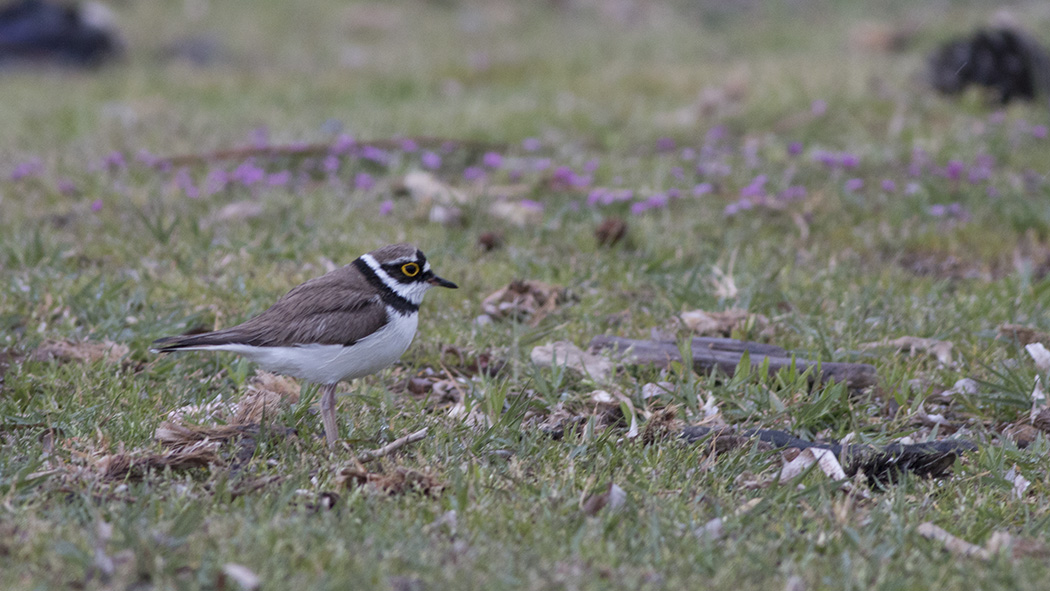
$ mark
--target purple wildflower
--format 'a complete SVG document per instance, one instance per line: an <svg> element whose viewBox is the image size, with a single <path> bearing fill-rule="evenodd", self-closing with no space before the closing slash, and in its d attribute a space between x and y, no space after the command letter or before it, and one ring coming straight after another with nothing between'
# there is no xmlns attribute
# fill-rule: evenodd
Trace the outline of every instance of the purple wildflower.
<svg viewBox="0 0 1050 591"><path fill-rule="evenodd" d="M803 144L798 141L794 141L789 144L787 148L787 153L791 156L796 156L802 153L803 149Z"/></svg>
<svg viewBox="0 0 1050 591"><path fill-rule="evenodd" d="M497 169L501 167L503 163L503 159L502 155L496 152L488 152L483 155L482 162L483 166L488 168Z"/></svg>
<svg viewBox="0 0 1050 591"><path fill-rule="evenodd" d="M394 207L394 203L392 199L387 199L380 204L379 213L382 216L386 216L391 214Z"/></svg>
<svg viewBox="0 0 1050 591"><path fill-rule="evenodd" d="M656 140L656 148L657 152L666 152L673 151L676 146L674 139L667 137L661 137Z"/></svg>
<svg viewBox="0 0 1050 591"><path fill-rule="evenodd" d="M552 163L551 159L547 158L539 158L534 161L532 165L533 170L538 171L543 171L550 167Z"/></svg>
<svg viewBox="0 0 1050 591"><path fill-rule="evenodd" d="M375 186L375 182L372 176L365 172L360 172L355 175L354 184L355 188L362 191L367 191L371 189Z"/></svg>
<svg viewBox="0 0 1050 591"><path fill-rule="evenodd" d="M681 190L676 187L670 187L666 192L667 197L671 199L678 199L682 197Z"/></svg>
<svg viewBox="0 0 1050 591"><path fill-rule="evenodd" d="M112 171L120 170L126 168L127 165L125 157L123 153L119 151L113 151L106 156L103 162L103 167Z"/></svg>
<svg viewBox="0 0 1050 591"><path fill-rule="evenodd" d="M338 157L333 155L328 155L323 161L322 165L325 172L329 174L335 174L338 170L340 166L340 161Z"/></svg>
<svg viewBox="0 0 1050 591"><path fill-rule="evenodd" d="M90 206L91 211L96 213L102 210L103 203L102 199L95 199Z"/></svg>
<svg viewBox="0 0 1050 591"><path fill-rule="evenodd" d="M1046 139L1050 131L1047 126L1043 125L1033 125L1030 130L1030 134L1034 137L1038 139Z"/></svg>
<svg viewBox="0 0 1050 591"><path fill-rule="evenodd" d="M645 202L652 209L657 209L667 207L669 200L669 196L664 193L656 193L648 198Z"/></svg>
<svg viewBox="0 0 1050 591"><path fill-rule="evenodd" d="M958 180L961 176L962 173L965 168L965 164L961 161L957 160L950 160L943 170L943 175L947 178L954 181Z"/></svg>
<svg viewBox="0 0 1050 591"><path fill-rule="evenodd" d="M928 212L931 216L938 217L943 217L947 212L947 207L941 204L935 204L929 207Z"/></svg>
<svg viewBox="0 0 1050 591"><path fill-rule="evenodd" d="M418 151L419 147L416 141L407 137L400 142L400 147L403 152L408 153L413 153Z"/></svg>
<svg viewBox="0 0 1050 591"><path fill-rule="evenodd" d="M605 200L609 192L603 188L594 188L589 192L586 200L586 204L592 207L599 204L606 204Z"/></svg>
<svg viewBox="0 0 1050 591"><path fill-rule="evenodd" d="M160 162L160 158L149 151L145 149L141 149L136 153L135 160L138 162L148 167L153 168Z"/></svg>
<svg viewBox="0 0 1050 591"><path fill-rule="evenodd" d="M267 146L269 142L269 129L265 126L261 126L251 131L250 135L252 143L255 147L260 148Z"/></svg>
<svg viewBox="0 0 1050 591"><path fill-rule="evenodd" d="M854 154L848 153L842 153L839 158L839 163L842 167L847 169L856 168L860 163L860 158Z"/></svg>
<svg viewBox="0 0 1050 591"><path fill-rule="evenodd" d="M518 182L522 179L523 175L523 171L519 169L513 169L508 171L507 175L508 181L514 183Z"/></svg>
<svg viewBox="0 0 1050 591"><path fill-rule="evenodd" d="M527 152L534 152L539 150L542 146L541 141L537 138L530 138L523 139L522 144L522 148Z"/></svg>
<svg viewBox="0 0 1050 591"><path fill-rule="evenodd" d="M844 186L845 190L849 192L853 192L858 191L863 188L864 182L861 178L852 178L845 181Z"/></svg>
<svg viewBox="0 0 1050 591"><path fill-rule="evenodd" d="M431 151L425 151L421 156L421 162L424 167L432 170L440 168L442 163L442 159L441 156Z"/></svg>
<svg viewBox="0 0 1050 591"><path fill-rule="evenodd" d="M356 144L355 138L347 134L340 134L335 141L329 150L331 154L343 154L349 152Z"/></svg>
<svg viewBox="0 0 1050 591"><path fill-rule="evenodd" d="M484 170L479 167L471 166L466 168L463 172L463 176L464 180L469 181L476 181L485 179L485 174Z"/></svg>
<svg viewBox="0 0 1050 591"><path fill-rule="evenodd" d="M284 170L279 172L271 174L267 177L266 182L268 186L275 187L285 186L289 184L292 176L290 171Z"/></svg>
<svg viewBox="0 0 1050 591"><path fill-rule="evenodd" d="M714 144L727 137L728 133L726 126L722 125L716 125L709 130L705 136L705 144Z"/></svg>
<svg viewBox="0 0 1050 591"><path fill-rule="evenodd" d="M204 181L204 195L211 196L224 190L230 181L230 176L224 169L213 169L206 177Z"/></svg>
<svg viewBox="0 0 1050 591"><path fill-rule="evenodd" d="M379 164L387 164L389 158L387 152L375 146L366 145L362 148L361 155L362 159L370 160Z"/></svg>
<svg viewBox="0 0 1050 591"><path fill-rule="evenodd" d="M881 183L881 187L883 191L890 193L896 192L897 187L895 182L891 179L884 179Z"/></svg>
<svg viewBox="0 0 1050 591"><path fill-rule="evenodd" d="M238 182L247 187L263 181L266 174L263 169L255 165L253 159L248 159L240 165L231 173L230 178L233 182Z"/></svg>
<svg viewBox="0 0 1050 591"><path fill-rule="evenodd" d="M544 205L540 202L529 199L523 199L520 203L521 206L526 209L542 212L544 209Z"/></svg>
<svg viewBox="0 0 1050 591"><path fill-rule="evenodd" d="M786 188L778 195L779 199L786 202L797 201L805 199L808 193L805 187L798 185L794 185Z"/></svg>
<svg viewBox="0 0 1050 591"><path fill-rule="evenodd" d="M713 189L711 183L704 182L699 184L695 185L692 190L692 195L695 197L699 197L706 194L711 193Z"/></svg>
<svg viewBox="0 0 1050 591"><path fill-rule="evenodd" d="M61 178L56 181L56 188L59 193L65 196L69 196L77 193L77 186L69 179Z"/></svg>
<svg viewBox="0 0 1050 591"><path fill-rule="evenodd" d="M818 150L812 153L812 159L828 167L835 167L838 163L838 157L833 153L823 150Z"/></svg>
<svg viewBox="0 0 1050 591"><path fill-rule="evenodd" d="M641 214L647 211L648 207L647 203L643 201L633 203L630 209L631 214L636 216Z"/></svg>
<svg viewBox="0 0 1050 591"><path fill-rule="evenodd" d="M196 199L200 197L200 191L194 182L192 176L187 168L179 168L175 175L174 180L176 185L189 199Z"/></svg>
<svg viewBox="0 0 1050 591"><path fill-rule="evenodd" d="M746 186L741 189L740 194L741 198L749 198L761 196L765 193L764 187L767 181L767 176L763 174L757 176Z"/></svg>
<svg viewBox="0 0 1050 591"><path fill-rule="evenodd" d="M43 171L43 163L38 159L35 158L30 160L17 164L11 174L10 178L13 182L37 175Z"/></svg>

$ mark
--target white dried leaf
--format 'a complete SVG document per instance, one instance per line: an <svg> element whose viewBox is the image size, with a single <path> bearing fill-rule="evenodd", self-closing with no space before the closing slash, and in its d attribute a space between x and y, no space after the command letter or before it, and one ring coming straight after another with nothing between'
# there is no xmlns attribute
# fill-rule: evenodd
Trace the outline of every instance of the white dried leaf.
<svg viewBox="0 0 1050 591"><path fill-rule="evenodd" d="M806 471L811 465L817 464L820 470L831 479L838 481L847 479L845 472L834 453L827 449L817 448L806 448L794 459L783 466L779 479L782 484L794 479Z"/></svg>
<svg viewBox="0 0 1050 591"><path fill-rule="evenodd" d="M228 563L223 566L223 573L238 584L244 591L254 591L260 588L261 584L261 578L246 566L234 563Z"/></svg>
<svg viewBox="0 0 1050 591"><path fill-rule="evenodd" d="M1030 396L1032 404L1030 412L1030 421L1033 421L1047 405L1047 397L1042 385L1040 376L1036 376L1033 390L1031 396Z"/></svg>
<svg viewBox="0 0 1050 591"><path fill-rule="evenodd" d="M941 393L942 396L963 395L973 395L977 393L980 385L974 380L970 378L964 378L955 382L952 388Z"/></svg>
<svg viewBox="0 0 1050 591"><path fill-rule="evenodd" d="M1032 343L1025 346L1025 349L1032 358L1035 365L1038 370L1043 373L1050 372L1050 351L1041 343Z"/></svg>
<svg viewBox="0 0 1050 591"><path fill-rule="evenodd" d="M530 355L532 362L539 367L563 366L590 377L597 382L605 381L614 371L615 367L612 361L606 358L583 351L572 343L567 341L558 341L548 345L538 346L533 349Z"/></svg>
<svg viewBox="0 0 1050 591"><path fill-rule="evenodd" d="M1012 484L1012 498L1019 499L1023 498L1025 492L1031 483L1020 472L1017 466L1015 464L1004 476L1006 480Z"/></svg>

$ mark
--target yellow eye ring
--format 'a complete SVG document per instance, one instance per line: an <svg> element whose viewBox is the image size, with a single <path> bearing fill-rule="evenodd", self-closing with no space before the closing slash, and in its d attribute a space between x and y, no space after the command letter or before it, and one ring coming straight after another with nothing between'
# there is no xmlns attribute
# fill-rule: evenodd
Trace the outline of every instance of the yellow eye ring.
<svg viewBox="0 0 1050 591"><path fill-rule="evenodd" d="M401 266L401 270L404 275L408 277L413 277L420 273L420 268L418 264L414 263L407 263Z"/></svg>

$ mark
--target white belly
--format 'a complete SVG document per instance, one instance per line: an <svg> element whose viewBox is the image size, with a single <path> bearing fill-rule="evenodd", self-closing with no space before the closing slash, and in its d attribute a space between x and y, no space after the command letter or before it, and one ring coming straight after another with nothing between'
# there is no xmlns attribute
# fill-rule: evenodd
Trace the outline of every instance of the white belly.
<svg viewBox="0 0 1050 591"><path fill-rule="evenodd" d="M330 384L375 373L395 363L411 344L417 327L418 315L402 316L394 314L390 322L378 331L362 339L351 346L310 344L285 347L259 347L237 344L204 346L195 349L228 351L246 356L268 371L298 378L319 384Z"/></svg>

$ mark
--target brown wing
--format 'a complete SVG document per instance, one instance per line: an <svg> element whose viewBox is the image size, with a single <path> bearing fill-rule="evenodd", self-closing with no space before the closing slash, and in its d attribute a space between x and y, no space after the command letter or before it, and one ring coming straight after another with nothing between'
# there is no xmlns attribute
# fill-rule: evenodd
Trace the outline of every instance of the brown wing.
<svg viewBox="0 0 1050 591"><path fill-rule="evenodd" d="M210 333L160 339L153 344L160 351L170 351L188 347L230 344L241 344L264 347L290 346L298 344L330 344L351 345L379 329L389 321L386 307L367 285L357 270L347 266L299 285L284 296L269 309L239 325Z"/></svg>

